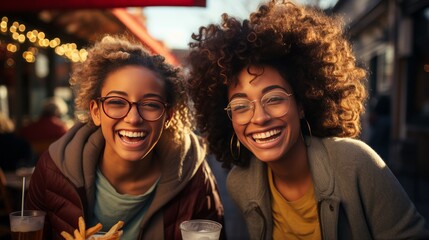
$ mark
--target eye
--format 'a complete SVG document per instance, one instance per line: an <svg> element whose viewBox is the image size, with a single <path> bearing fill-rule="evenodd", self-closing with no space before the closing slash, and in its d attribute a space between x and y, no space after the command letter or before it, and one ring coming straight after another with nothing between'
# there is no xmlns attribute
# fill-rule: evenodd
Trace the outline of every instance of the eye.
<svg viewBox="0 0 429 240"><path fill-rule="evenodd" d="M248 111L251 107L250 103L246 101L237 101L235 102L231 102L230 105L231 112L239 113Z"/></svg>
<svg viewBox="0 0 429 240"><path fill-rule="evenodd" d="M271 105L282 104L288 101L289 97L285 94L280 93L276 94L271 94L263 98L262 103L265 105Z"/></svg>
<svg viewBox="0 0 429 240"><path fill-rule="evenodd" d="M146 102L141 102L139 105L141 109L145 110L154 111L161 110L163 107L162 103L155 101L144 101Z"/></svg>
<svg viewBox="0 0 429 240"><path fill-rule="evenodd" d="M123 107L128 105L128 102L126 100L119 98L109 98L105 100L105 105L106 105L110 107Z"/></svg>

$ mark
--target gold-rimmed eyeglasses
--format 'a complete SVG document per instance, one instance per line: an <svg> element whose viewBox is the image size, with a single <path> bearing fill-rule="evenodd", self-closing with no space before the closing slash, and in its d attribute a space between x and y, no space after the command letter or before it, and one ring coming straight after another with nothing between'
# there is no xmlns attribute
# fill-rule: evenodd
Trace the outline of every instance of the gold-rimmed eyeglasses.
<svg viewBox="0 0 429 240"><path fill-rule="evenodd" d="M266 93L259 101L261 105L265 112L269 114L271 117L276 118L286 115L289 110L290 106L290 99L293 94L286 93L285 91L274 91ZM249 123L254 114L255 104L257 100L250 101L250 100L243 98L238 98L232 100L224 110L226 110L229 117L233 122L242 125Z"/></svg>

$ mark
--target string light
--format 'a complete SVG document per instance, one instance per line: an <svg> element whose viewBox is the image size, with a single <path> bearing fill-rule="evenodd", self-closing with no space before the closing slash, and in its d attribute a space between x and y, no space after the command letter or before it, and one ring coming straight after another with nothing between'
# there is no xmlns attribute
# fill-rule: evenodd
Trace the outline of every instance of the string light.
<svg viewBox="0 0 429 240"><path fill-rule="evenodd" d="M77 49L77 45L74 43L64 43L57 37L50 39L47 38L44 32L34 29L26 32L27 27L23 24L15 21L8 27L9 21L8 17L2 16L0 24L0 32L10 34L11 38L17 42L17 44L13 43L9 43L7 46L7 50L13 53L17 52L19 48L19 44L23 44L27 41L31 43L37 47L46 48L51 47L57 55L62 56L67 58L73 62L82 62L86 60L87 56L87 51L84 49ZM35 62L38 51L36 47L30 47L28 50L23 52L22 56L27 62L31 63Z"/></svg>

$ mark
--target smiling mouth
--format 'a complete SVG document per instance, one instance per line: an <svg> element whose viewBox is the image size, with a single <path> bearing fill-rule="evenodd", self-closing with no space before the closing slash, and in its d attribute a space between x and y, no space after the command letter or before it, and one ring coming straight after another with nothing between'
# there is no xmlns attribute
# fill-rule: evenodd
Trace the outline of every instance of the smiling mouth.
<svg viewBox="0 0 429 240"><path fill-rule="evenodd" d="M146 135L147 136L145 132L137 132L121 130L121 131L118 132L119 137L126 142L131 142L129 143L141 141L145 139Z"/></svg>
<svg viewBox="0 0 429 240"><path fill-rule="evenodd" d="M277 139L280 135L282 131L280 130L282 129L275 129L264 132L251 134L253 139L256 143L266 143L271 142Z"/></svg>

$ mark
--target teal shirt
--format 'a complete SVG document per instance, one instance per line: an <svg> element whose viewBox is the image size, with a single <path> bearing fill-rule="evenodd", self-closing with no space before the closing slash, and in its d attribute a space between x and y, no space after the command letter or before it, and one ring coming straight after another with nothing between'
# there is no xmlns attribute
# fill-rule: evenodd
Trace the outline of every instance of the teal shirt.
<svg viewBox="0 0 429 240"><path fill-rule="evenodd" d="M137 238L140 230L140 224L147 209L153 199L154 191L158 183L158 180L145 194L134 196L135 195L122 194L118 193L101 172L98 167L95 182L95 198L94 217L90 221L92 227L99 222L103 225L102 231L106 232L115 224L120 220L124 221L123 233L122 240L133 240Z"/></svg>

